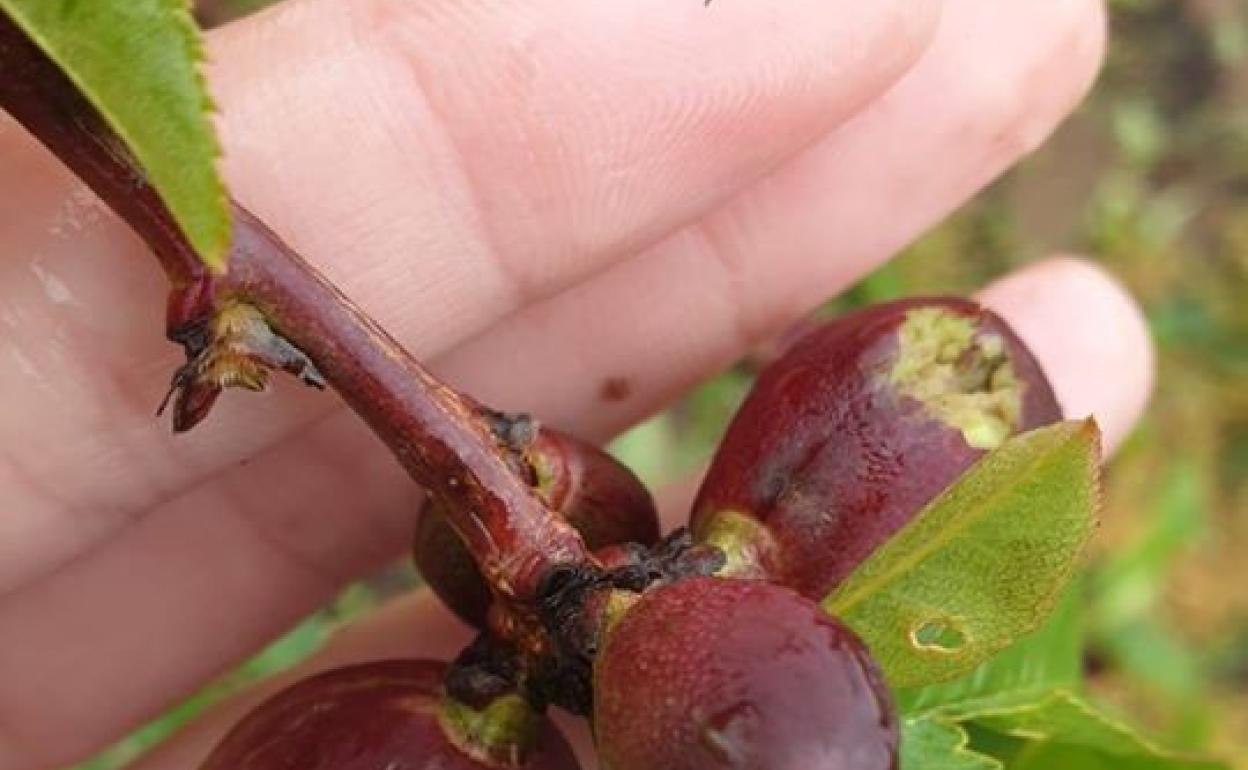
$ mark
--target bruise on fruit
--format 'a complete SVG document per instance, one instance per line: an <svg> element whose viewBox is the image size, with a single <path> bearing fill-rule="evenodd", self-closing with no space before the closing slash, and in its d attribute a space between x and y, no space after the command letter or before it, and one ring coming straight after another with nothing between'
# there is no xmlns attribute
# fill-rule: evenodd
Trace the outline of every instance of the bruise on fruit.
<svg viewBox="0 0 1248 770"><path fill-rule="evenodd" d="M978 334L973 319L938 308L920 308L909 311L898 330L896 359L888 375L889 383L902 395L920 401L931 416L960 431L969 446L979 449L994 449L1018 429L1021 420L1023 384L1019 382L1001 336L990 333Z"/></svg>

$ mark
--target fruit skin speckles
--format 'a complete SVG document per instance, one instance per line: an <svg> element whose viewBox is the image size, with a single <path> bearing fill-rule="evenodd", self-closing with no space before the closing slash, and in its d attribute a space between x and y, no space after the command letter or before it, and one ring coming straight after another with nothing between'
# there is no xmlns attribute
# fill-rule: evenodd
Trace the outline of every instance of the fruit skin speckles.
<svg viewBox="0 0 1248 770"><path fill-rule="evenodd" d="M898 735L890 698L877 668L855 635L812 602L786 588L765 582L701 577L653 588L641 597L609 631L595 666L594 728L600 760L606 770L889 770L896 768Z"/></svg>
<svg viewBox="0 0 1248 770"><path fill-rule="evenodd" d="M697 539L723 547L736 574L764 573L816 600L825 596L861 562L979 458L1011 434L1048 424L1062 418L1056 399L1036 360L1001 318L970 300L943 297L909 299L865 309L824 325L805 335L764 371L728 429L695 501L691 524Z"/></svg>

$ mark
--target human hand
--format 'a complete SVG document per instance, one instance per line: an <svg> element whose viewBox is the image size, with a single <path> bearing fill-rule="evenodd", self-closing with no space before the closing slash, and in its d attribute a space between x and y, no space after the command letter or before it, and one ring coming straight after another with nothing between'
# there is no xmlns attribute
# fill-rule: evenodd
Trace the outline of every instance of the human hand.
<svg viewBox="0 0 1248 770"><path fill-rule="evenodd" d="M222 107L227 176L236 195L452 383L496 406L525 410L584 436L604 438L643 417L873 268L1042 140L1085 90L1099 61L1104 23L1096 0L882 0L866 3L635 0L629 3L293 0L214 36L212 85ZM12 123L0 123L0 186L6 201L0 227L1 391L8 399L0 431L0 770L36 770L79 759L186 695L330 598L344 584L401 553L409 539L419 493L364 428L333 399L279 384L275 398L230 397L191 438L173 438L150 415L179 352L161 339L164 286L138 242ZM1152 355L1136 311L1110 280L1080 262L1041 263L985 289L981 298L1008 318L1044 362L1069 416L1096 412L1111 444L1128 429L1148 392ZM468 633L420 592L347 630L304 670L393 655L450 657ZM192 767L237 714L273 683L228 704L139 765L150 770Z"/></svg>

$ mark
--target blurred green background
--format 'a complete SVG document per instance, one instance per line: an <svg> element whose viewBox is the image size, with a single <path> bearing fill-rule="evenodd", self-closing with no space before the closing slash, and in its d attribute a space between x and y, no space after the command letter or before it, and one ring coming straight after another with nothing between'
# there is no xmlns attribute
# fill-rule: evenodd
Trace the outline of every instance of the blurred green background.
<svg viewBox="0 0 1248 770"><path fill-rule="evenodd" d="M1160 351L1158 387L1145 420L1110 466L1104 523L1090 568L1092 643L1087 662L1098 694L1179 747L1210 748L1241 762L1248 757L1248 3L1243 0L1111 0L1113 30L1107 66L1091 98L1043 149L895 260L831 304L836 311L912 293L967 292L1028 261L1063 249L1095 257L1126 283L1145 308ZM648 480L661 485L704 463L749 383L748 365L708 383L672 409L621 437L613 448ZM310 655L337 625L383 600L397 582L392 577L352 586L340 599L207 690L82 767L97 770L120 766L226 694ZM263 5L266 0L216 0L201 4L200 19L208 27Z"/></svg>

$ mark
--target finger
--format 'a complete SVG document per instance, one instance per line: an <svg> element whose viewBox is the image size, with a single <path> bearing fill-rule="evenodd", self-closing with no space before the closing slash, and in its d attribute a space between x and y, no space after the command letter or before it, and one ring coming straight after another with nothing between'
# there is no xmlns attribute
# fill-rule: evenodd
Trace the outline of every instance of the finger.
<svg viewBox="0 0 1248 770"><path fill-rule="evenodd" d="M813 156L835 185L818 185L798 171L791 186L772 179L762 190L790 191L789 205L830 227L795 226L794 217L781 217L772 233L760 226L750 231L757 241L737 250L754 263L721 262L695 235L685 234L534 311L516 317L471 345L480 352L449 363L442 370L474 393L486 391L501 370L537 412L569 416L564 426L598 428L642 415L659 397L740 355L747 337L784 323L860 269L887 256L856 251L909 239L943 208L953 207L973 183L955 163L936 167L951 178L929 180L920 158L955 152L985 180L1013 159L1022 144L997 140L1009 126L1022 126L1035 137L1044 123L1051 127L1082 91L1095 66L1100 18L1093 3L1010 5L960 0L932 55L956 56L964 73L989 69L995 78L1008 77L996 63L1009 62L1015 76L1048 66L1048 77L1036 102L1049 113L1033 117L1026 102L1009 102L1026 117L985 98L982 83L971 77L954 78L941 58L926 60L901 87L922 93L943 86L947 114L921 98L913 105L892 96L836 139L877 161L871 165L821 147ZM298 440L145 517L139 534L119 538L104 552L0 607L0 662L14 649L32 651L14 659L13 676L70 668L77 688L43 690L43 701L82 735L116 730L191 688L272 635L327 596L344 572L364 568L363 554L393 553L413 510L408 487L353 420L332 418ZM77 605L110 606L124 595L135 620L91 635L91 644L111 665L97 666L82 655L84 609ZM904 208L866 221L857 217L869 204L835 192L841 185L875 201L886 214L897 188L912 184L931 190L915 214ZM829 275L824 261L793 260L790 271L757 269L776 253L826 254L836 264L842 243L852 246L844 276ZM598 385L623 363L635 374L633 395L611 406L606 421ZM528 329L528 338L502 337L522 351L542 350L542 357L495 358L501 347L490 340L512 328ZM965 125L990 105L998 127L970 134L940 127ZM130 712L85 698L84 693L125 693ZM239 579L204 581L205 565L226 561ZM907 126L923 126L933 139L894 147ZM159 660L135 653L154 632L164 640ZM742 336L736 309L743 307L760 319L754 331ZM994 35L966 36L957 19L974 31L986 16L995 21ZM963 58L966 39L975 40L986 60L980 65ZM336 475L326 484L309 477L308 467L331 467ZM227 615L237 620L232 635L208 633ZM735 277L741 268L758 278L745 293ZM749 302L754 291L770 297L776 308ZM255 489L281 492L276 504L255 495ZM564 381L587 383L579 392L562 390ZM802 245L789 240L795 232L813 239ZM869 235L878 226L889 230L886 239ZM222 521L215 531L203 521Z"/></svg>
<svg viewBox="0 0 1248 770"><path fill-rule="evenodd" d="M213 38L214 86L225 117L222 126L230 187L422 357L431 356L522 305L583 279L698 214L836 126L887 86L915 59L928 37L940 0L886 0L868 3L797 0L777 6L643 0L622 5L553 0L523 3L464 3L457 0L306 0L278 7ZM178 353L159 339L164 294L153 267L134 240L27 140L6 142L0 153L0 178L22 179L23 194L0 223L0 240L17 258L0 265L1 388L11 405L0 418L0 497L17 509L0 530L0 593L36 570L48 570L116 531L144 510L336 407L334 400L286 392L278 399L232 401L194 440L175 441L151 416Z"/></svg>
<svg viewBox="0 0 1248 770"><path fill-rule="evenodd" d="M1024 154L1035 148L1084 95L1099 65L1104 41L1103 7L1095 0L990 5L976 0L948 1L937 38L919 65L867 112L729 203L632 262L615 267L607 277L554 300L527 308L445 357L445 367L489 403L534 410L550 421L601 437L614 433L691 386L707 372L721 369L751 346L856 280L930 227ZM545 346L546 369L523 365L535 339L562 340L562 344ZM628 384L626 398L599 398L608 382ZM506 379L487 377L490 366L509 373Z"/></svg>
<svg viewBox="0 0 1248 770"><path fill-rule="evenodd" d="M1070 419L1094 416L1101 428L1107 453L1119 446L1142 413L1152 391L1155 369L1154 350L1146 321L1130 296L1112 277L1088 261L1072 258L1054 258L1021 270L990 285L981 295L984 303L1005 317L1027 342L1047 371L1063 373L1053 381L1054 389L1065 416ZM1055 326L1066 332L1060 335L1045 331ZM1086 365L1097 360L1097 366Z"/></svg>
<svg viewBox="0 0 1248 770"><path fill-rule="evenodd" d="M1115 280L1089 263L1069 258L1058 258L1035 264L987 287L978 298L1004 316L1038 357L1058 393L1068 416L1094 414L1106 431L1107 447L1116 446L1138 416L1153 379L1153 353L1143 317ZM326 649L294 671L263 684L215 709L213 713L148 757L134 770L171 770L197 763L230 725L267 695L310 673L350 663L394 657L449 657L469 639L469 634L428 592L422 590L397 600L336 636ZM692 484L666 494L663 507L669 528L682 522L692 495ZM578 720L559 720L574 740L587 770L593 769L588 733ZM1091 312L1099 328L1113 333L1089 335L1085 310Z"/></svg>

